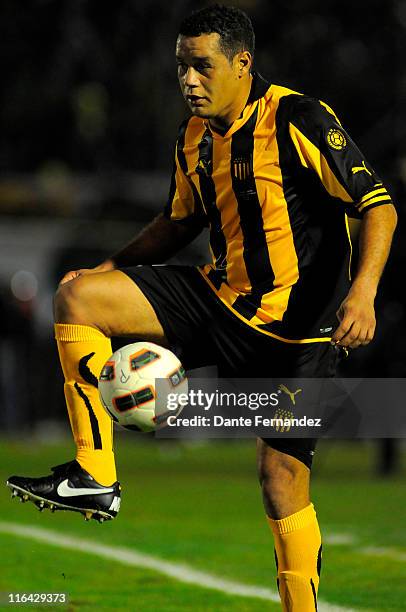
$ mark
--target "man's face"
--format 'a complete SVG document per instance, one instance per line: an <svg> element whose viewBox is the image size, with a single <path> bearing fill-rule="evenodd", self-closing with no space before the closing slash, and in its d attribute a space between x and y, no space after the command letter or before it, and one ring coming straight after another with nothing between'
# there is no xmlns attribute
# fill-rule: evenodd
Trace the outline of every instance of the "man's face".
<svg viewBox="0 0 406 612"><path fill-rule="evenodd" d="M206 119L226 117L236 100L241 86L239 54L234 57L231 63L221 50L219 46L220 35L215 32L194 37L178 36L176 48L176 56L178 68L178 77L182 93L193 114Z"/></svg>

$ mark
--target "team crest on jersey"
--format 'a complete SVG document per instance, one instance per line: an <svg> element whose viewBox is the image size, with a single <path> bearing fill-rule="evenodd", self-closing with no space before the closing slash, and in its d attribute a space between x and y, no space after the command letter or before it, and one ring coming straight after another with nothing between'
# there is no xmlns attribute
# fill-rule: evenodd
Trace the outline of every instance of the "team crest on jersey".
<svg viewBox="0 0 406 612"><path fill-rule="evenodd" d="M341 150L345 148L347 144L346 138L343 132L336 128L332 128L328 131L326 140L328 145L335 150Z"/></svg>
<svg viewBox="0 0 406 612"><path fill-rule="evenodd" d="M251 176L253 172L252 165L252 158L247 158L238 157L233 159L233 174L234 178L241 180L245 180Z"/></svg>

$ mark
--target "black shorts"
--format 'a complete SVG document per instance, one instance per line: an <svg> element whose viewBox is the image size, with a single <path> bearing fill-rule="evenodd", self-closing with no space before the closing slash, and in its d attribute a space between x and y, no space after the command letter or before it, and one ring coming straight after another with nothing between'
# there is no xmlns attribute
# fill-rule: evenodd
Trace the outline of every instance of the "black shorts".
<svg viewBox="0 0 406 612"><path fill-rule="evenodd" d="M151 304L163 328L166 337L172 349L178 355L186 369L216 365L219 377L264 378L278 377L295 378L329 377L334 376L339 356L339 350L328 342L319 342L300 344L285 343L268 336L250 327L232 314L212 292L195 267L171 265L129 267L120 269L136 283ZM317 440L313 438L293 439L278 439L266 438L265 442L271 447L297 458L310 468Z"/></svg>

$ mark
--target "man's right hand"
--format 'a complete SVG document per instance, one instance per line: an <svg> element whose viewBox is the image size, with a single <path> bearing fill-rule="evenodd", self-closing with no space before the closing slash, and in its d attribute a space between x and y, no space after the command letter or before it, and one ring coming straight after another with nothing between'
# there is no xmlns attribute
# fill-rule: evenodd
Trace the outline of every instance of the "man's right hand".
<svg viewBox="0 0 406 612"><path fill-rule="evenodd" d="M104 272L111 271L116 269L114 262L110 259L108 259L100 264L94 268L86 269L82 269L70 271L65 274L59 284L62 285L79 277L87 274Z"/></svg>

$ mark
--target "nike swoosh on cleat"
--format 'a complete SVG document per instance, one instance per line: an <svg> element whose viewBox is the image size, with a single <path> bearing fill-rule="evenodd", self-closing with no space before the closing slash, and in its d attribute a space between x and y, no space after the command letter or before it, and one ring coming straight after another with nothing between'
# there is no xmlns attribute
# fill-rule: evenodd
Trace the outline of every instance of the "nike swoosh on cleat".
<svg viewBox="0 0 406 612"><path fill-rule="evenodd" d="M102 494L114 492L114 488L110 487L107 487L103 489L85 488L73 488L68 485L68 479L66 479L58 485L57 490L58 495L62 497L72 497L76 496Z"/></svg>

